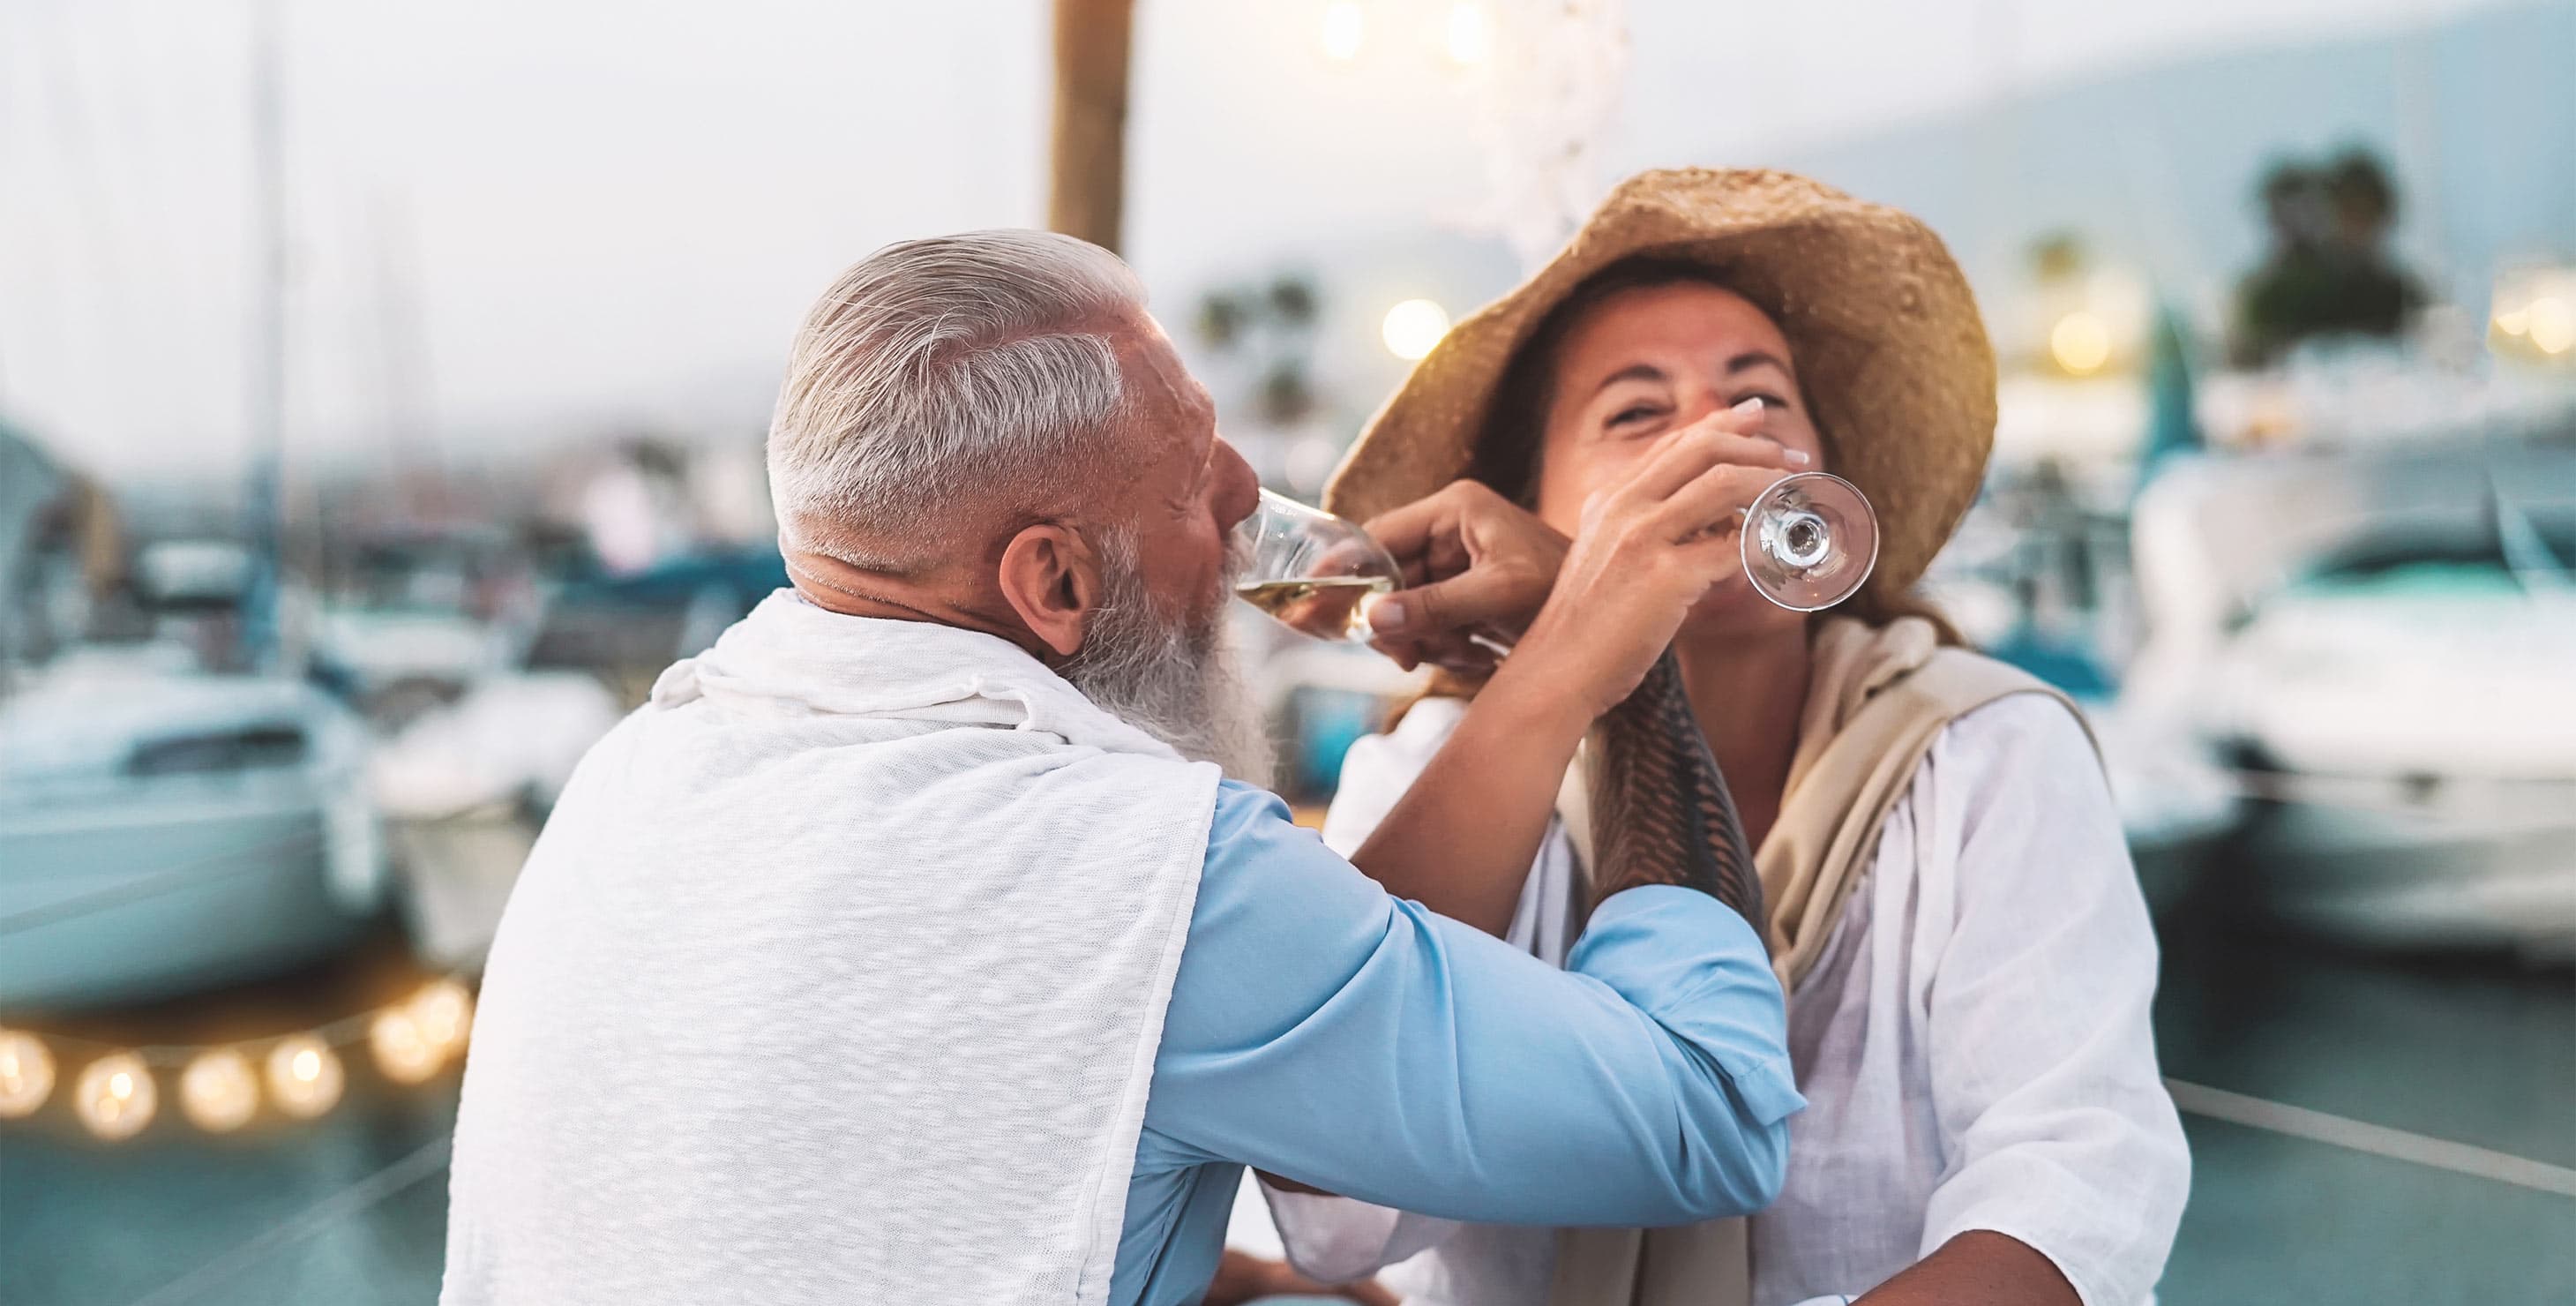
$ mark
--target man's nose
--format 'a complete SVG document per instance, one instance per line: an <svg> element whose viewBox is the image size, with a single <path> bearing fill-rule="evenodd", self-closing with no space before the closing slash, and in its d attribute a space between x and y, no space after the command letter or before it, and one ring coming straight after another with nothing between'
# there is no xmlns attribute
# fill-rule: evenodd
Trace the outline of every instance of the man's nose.
<svg viewBox="0 0 2576 1306"><path fill-rule="evenodd" d="M1221 489L1216 497L1217 516L1221 525L1229 530L1252 515L1259 505L1259 479L1247 460L1227 441L1219 439Z"/></svg>

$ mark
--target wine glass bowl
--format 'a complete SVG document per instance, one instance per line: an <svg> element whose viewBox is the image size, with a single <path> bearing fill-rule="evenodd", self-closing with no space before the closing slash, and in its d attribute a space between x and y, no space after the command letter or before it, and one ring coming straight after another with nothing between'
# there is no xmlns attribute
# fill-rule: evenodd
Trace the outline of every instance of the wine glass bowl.
<svg viewBox="0 0 2576 1306"><path fill-rule="evenodd" d="M1366 643L1370 636L1364 609L1369 595L1388 592L1402 584L1400 568L1378 543L1356 524L1264 489L1256 510L1235 527L1236 546L1246 562L1235 582L1236 595L1291 628L1315 638Z"/></svg>
<svg viewBox="0 0 2576 1306"><path fill-rule="evenodd" d="M1793 611L1811 612L1834 606L1855 594L1874 569L1879 543L1878 521L1866 499L1852 483L1822 471L1792 474L1773 483L1748 507L1740 537L1741 556L1747 577L1766 600Z"/></svg>

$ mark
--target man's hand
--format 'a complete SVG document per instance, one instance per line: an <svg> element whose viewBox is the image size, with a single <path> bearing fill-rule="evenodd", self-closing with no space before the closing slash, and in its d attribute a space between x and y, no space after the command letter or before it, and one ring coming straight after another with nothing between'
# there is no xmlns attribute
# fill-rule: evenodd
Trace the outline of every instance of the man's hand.
<svg viewBox="0 0 2576 1306"><path fill-rule="evenodd" d="M1463 480L1366 523L1366 528L1404 568L1407 588L1377 600L1366 610L1376 648L1410 669L1425 662L1469 673L1491 669L1492 650L1471 638L1480 635L1509 645L1547 601L1570 543L1560 533L1481 483Z"/></svg>

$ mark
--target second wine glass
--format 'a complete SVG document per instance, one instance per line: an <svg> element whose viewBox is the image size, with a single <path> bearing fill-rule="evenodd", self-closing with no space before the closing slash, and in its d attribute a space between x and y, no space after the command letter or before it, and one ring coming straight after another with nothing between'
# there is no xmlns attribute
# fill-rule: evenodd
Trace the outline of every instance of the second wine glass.
<svg viewBox="0 0 2576 1306"><path fill-rule="evenodd" d="M1856 593L1874 570L1879 541L1878 523L1870 504L1854 484L1822 471L1792 474L1772 483L1745 511L1739 546L1747 577L1765 600L1794 611L1811 612L1837 605Z"/></svg>

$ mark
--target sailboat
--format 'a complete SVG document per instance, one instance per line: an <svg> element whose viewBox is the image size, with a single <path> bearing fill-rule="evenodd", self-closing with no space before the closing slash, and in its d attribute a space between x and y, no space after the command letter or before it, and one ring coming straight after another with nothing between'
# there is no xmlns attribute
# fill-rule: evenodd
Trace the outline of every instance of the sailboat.
<svg viewBox="0 0 2576 1306"><path fill-rule="evenodd" d="M366 735L357 719L305 679L291 634L293 594L280 567L279 490L285 391L285 243L274 15L263 10L254 113L261 328L251 346L252 430L261 450L250 481L251 541L163 540L137 554L129 596L144 635L115 642L69 639L33 665L9 669L0 719L0 1013L52 1012L159 997L278 969L345 945L382 911L387 884L375 813L366 791ZM0 524L0 536L25 541L55 505L38 498ZM18 601L0 622L34 625L50 614ZM23 586L0 587L0 602L23 597Z"/></svg>

